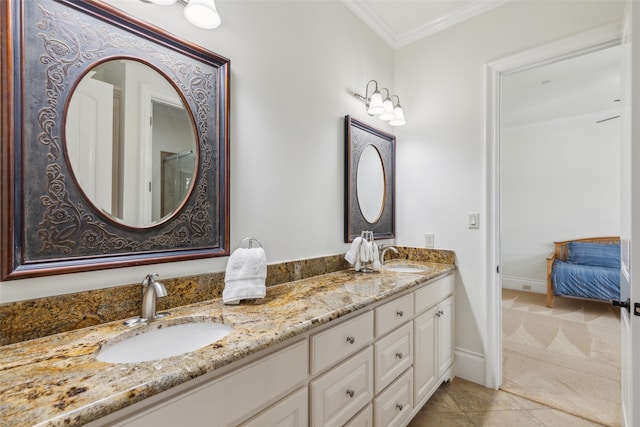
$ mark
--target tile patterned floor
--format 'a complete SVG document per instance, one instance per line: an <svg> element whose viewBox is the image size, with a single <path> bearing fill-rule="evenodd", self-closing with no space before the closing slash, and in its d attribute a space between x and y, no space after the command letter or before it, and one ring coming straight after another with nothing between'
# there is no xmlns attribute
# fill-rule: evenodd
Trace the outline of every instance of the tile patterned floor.
<svg viewBox="0 0 640 427"><path fill-rule="evenodd" d="M587 427L600 425L516 396L500 390L492 390L459 378L455 379L442 385L409 424L409 427L474 427L478 426L491 427Z"/></svg>

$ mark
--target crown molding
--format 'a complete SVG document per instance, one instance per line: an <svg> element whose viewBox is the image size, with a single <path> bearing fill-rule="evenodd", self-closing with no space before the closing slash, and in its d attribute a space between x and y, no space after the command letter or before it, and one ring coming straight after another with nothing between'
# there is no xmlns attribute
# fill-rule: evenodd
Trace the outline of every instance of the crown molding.
<svg viewBox="0 0 640 427"><path fill-rule="evenodd" d="M394 48L398 48L404 46L420 39L436 33L489 11L512 1L513 0L496 0L494 1L476 1L464 7L457 9L450 13L427 23L414 29L403 32L396 36Z"/></svg>
<svg viewBox="0 0 640 427"><path fill-rule="evenodd" d="M386 42L389 46L394 47L397 36L393 30L362 0L342 0L345 5L372 30Z"/></svg>
<svg viewBox="0 0 640 427"><path fill-rule="evenodd" d="M359 0L342 0L345 5L392 48L396 49L460 23L507 3L513 0L481 1L477 0L470 4L429 22L419 27L397 34L385 23L383 19L372 10L365 1Z"/></svg>

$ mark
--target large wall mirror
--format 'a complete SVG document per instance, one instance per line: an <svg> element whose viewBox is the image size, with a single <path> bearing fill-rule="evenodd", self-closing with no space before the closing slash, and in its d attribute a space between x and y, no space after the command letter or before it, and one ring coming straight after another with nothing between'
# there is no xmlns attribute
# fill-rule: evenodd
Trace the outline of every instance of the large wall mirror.
<svg viewBox="0 0 640 427"><path fill-rule="evenodd" d="M133 18L97 0L9 0L2 9L2 39L9 42L2 49L2 249L2 280L152 263L229 255L229 156L228 152L229 100L229 60Z"/></svg>
<svg viewBox="0 0 640 427"><path fill-rule="evenodd" d="M395 136L370 126L350 116L345 116L345 242L350 242L364 231L373 231L374 239L395 238Z"/></svg>

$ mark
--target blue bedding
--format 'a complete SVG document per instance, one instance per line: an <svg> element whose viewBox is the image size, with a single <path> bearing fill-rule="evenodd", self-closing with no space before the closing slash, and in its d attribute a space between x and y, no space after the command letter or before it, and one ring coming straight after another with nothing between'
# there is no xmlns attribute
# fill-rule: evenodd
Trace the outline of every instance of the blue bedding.
<svg viewBox="0 0 640 427"><path fill-rule="evenodd" d="M554 291L555 295L566 296L571 296L603 300L620 299L620 269L607 267L575 264L558 260L555 260L552 271L552 278L554 285Z"/></svg>

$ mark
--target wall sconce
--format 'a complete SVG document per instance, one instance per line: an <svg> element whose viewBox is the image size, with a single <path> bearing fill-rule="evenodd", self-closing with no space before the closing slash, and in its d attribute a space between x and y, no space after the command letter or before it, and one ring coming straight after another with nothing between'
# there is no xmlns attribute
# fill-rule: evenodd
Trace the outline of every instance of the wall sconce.
<svg viewBox="0 0 640 427"><path fill-rule="evenodd" d="M200 28L207 29L216 29L221 23L221 19L216 9L214 0L139 0L145 3L151 3L161 5L172 5L178 1L184 5L184 16L190 23Z"/></svg>
<svg viewBox="0 0 640 427"><path fill-rule="evenodd" d="M367 113L371 116L377 115L380 120L388 121L390 126L401 126L406 123L402 107L401 107L399 98L396 94L391 96L387 88L378 89L377 81L371 79L367 84L365 90L365 96L355 93L353 95L367 106ZM373 93L369 96L370 83L374 83L374 88ZM381 91L386 91L386 98L383 99ZM394 105L392 98L396 97L396 104Z"/></svg>

